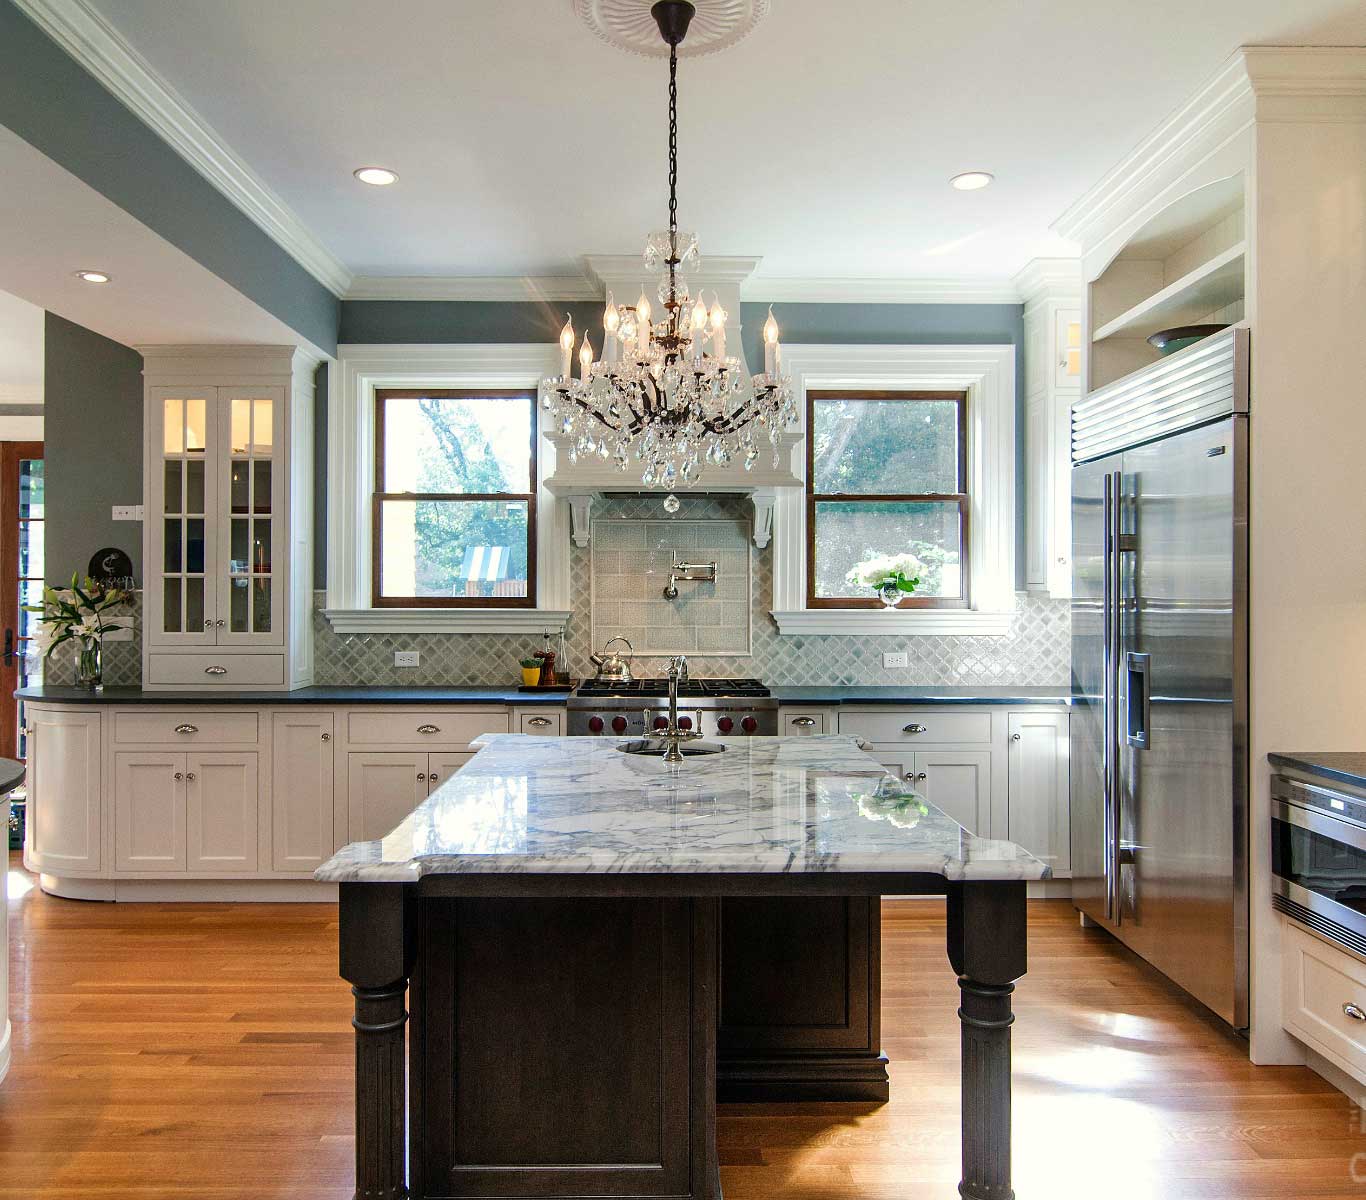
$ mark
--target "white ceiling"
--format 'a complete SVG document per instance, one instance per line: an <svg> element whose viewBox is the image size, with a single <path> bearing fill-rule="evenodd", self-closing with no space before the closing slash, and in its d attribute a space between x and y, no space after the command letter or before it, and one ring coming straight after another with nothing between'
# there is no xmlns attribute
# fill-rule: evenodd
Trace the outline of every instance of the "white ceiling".
<svg viewBox="0 0 1366 1200"><path fill-rule="evenodd" d="M759 278L1007 278L1031 258L1071 252L1047 226L1242 43L1366 44L1366 3L1357 0L1149 0L1145 3L1072 0L772 0L772 13L739 46L680 65L680 223L699 232L704 255L762 255ZM361 275L567 275L585 253L637 253L646 231L664 225L664 65L601 44L574 16L572 0L200 0L91 0L93 5L352 270ZM946 179L970 167L995 171L997 183L981 193L955 193ZM396 187L375 190L352 180L353 167L386 164L402 176Z"/></svg>

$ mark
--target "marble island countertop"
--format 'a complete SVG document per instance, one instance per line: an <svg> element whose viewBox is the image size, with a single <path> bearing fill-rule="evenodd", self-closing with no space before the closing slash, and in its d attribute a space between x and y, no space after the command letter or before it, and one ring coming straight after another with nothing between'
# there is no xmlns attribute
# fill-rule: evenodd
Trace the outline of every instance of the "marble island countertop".
<svg viewBox="0 0 1366 1200"><path fill-rule="evenodd" d="M814 874L871 872L933 874L949 880L1037 880L1049 877L1047 865L1013 843L976 837L913 792L845 737L757 737L727 741L725 753L690 758L675 768L656 758L621 754L616 739L594 737L542 738L504 734L483 737L481 751L382 840L348 844L315 873L319 880L342 882L413 882L428 874L517 873L568 874Z"/></svg>

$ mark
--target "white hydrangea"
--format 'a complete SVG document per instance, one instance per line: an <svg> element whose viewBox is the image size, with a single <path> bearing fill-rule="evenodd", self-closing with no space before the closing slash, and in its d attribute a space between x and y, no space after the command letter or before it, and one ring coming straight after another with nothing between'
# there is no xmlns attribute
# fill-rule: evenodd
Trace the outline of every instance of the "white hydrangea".
<svg viewBox="0 0 1366 1200"><path fill-rule="evenodd" d="M910 553L895 555L881 555L857 564L847 573L846 580L857 587L878 588L884 583L902 578L909 580L917 579L926 569L920 560Z"/></svg>

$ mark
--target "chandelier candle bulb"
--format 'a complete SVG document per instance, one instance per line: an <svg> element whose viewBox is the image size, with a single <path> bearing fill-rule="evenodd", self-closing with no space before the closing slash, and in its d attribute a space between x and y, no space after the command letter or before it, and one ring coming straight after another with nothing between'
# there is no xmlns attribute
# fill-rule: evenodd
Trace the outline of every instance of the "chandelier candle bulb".
<svg viewBox="0 0 1366 1200"><path fill-rule="evenodd" d="M590 375L593 362L593 350L589 337L585 335L580 352L581 379L586 385L590 380Z"/></svg>
<svg viewBox="0 0 1366 1200"><path fill-rule="evenodd" d="M690 322L691 330L691 345L692 357L694 364L700 364L703 356L703 345L707 321L707 308L700 295L692 310Z"/></svg>
<svg viewBox="0 0 1366 1200"><path fill-rule="evenodd" d="M608 290L603 320L604 332L604 365L609 368L616 365L619 346L618 330L620 326L620 315L617 310L612 292Z"/></svg>
<svg viewBox="0 0 1366 1200"><path fill-rule="evenodd" d="M723 361L726 357L725 325L727 314L720 304L719 299L714 293L714 299L709 318L713 342L713 353L718 362Z"/></svg>
<svg viewBox="0 0 1366 1200"><path fill-rule="evenodd" d="M643 287L636 304L637 324L637 344L642 350L648 346L652 335L651 317L652 309Z"/></svg>
<svg viewBox="0 0 1366 1200"><path fill-rule="evenodd" d="M562 329L559 340L561 351L561 376L566 382L572 378L572 355L575 337L572 325L572 316L567 314L567 319Z"/></svg>
<svg viewBox="0 0 1366 1200"><path fill-rule="evenodd" d="M765 359L765 374L773 378L777 372L779 330L770 305L763 331L764 335Z"/></svg>

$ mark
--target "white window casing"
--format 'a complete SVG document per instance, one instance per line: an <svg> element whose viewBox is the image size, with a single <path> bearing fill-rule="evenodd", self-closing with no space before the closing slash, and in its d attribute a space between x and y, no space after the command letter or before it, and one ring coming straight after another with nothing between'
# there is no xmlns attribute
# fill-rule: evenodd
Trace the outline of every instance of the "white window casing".
<svg viewBox="0 0 1366 1200"><path fill-rule="evenodd" d="M961 390L967 393L968 452L970 608L905 610L811 609L806 608L807 532L804 491L793 488L778 489L773 524L773 616L782 634L1003 635L1009 632L1015 608L1016 497L1015 492L1015 347L1007 345L783 345L783 368L790 374L802 424L806 422L807 390L832 391L883 390L888 391ZM792 472L806 481L805 439L793 451Z"/></svg>

